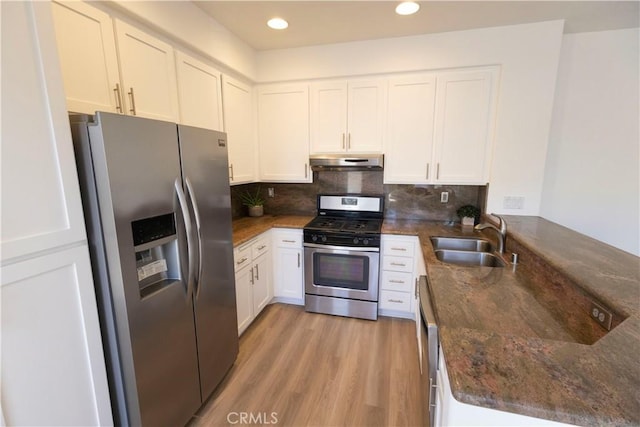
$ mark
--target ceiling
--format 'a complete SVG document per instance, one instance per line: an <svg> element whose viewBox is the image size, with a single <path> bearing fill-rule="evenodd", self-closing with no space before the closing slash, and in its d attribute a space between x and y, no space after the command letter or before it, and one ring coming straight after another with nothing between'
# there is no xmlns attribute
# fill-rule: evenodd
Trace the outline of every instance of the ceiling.
<svg viewBox="0 0 640 427"><path fill-rule="evenodd" d="M394 11L397 1L216 1L193 1L197 6L256 50L265 50L424 34L565 19L565 33L586 32L638 27L640 18L640 1L438 1L420 1L421 9L417 14L409 16L397 16ZM270 30L265 22L276 15L289 21L289 28L282 31Z"/></svg>

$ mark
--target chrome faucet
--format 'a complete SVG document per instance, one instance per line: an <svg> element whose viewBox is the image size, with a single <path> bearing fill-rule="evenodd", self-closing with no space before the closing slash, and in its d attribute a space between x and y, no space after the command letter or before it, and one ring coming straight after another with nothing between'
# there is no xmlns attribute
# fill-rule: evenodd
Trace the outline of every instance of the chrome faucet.
<svg viewBox="0 0 640 427"><path fill-rule="evenodd" d="M497 232L498 236L498 252L502 254L504 253L504 249L507 230L507 225L503 218L493 213L490 215L499 219L499 228L490 223L485 223L479 224L474 227L475 230L482 230L488 228L493 230Z"/></svg>

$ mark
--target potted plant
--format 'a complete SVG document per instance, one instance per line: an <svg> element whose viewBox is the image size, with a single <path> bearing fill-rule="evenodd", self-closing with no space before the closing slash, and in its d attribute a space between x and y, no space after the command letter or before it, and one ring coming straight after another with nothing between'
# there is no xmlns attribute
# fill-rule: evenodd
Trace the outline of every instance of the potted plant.
<svg viewBox="0 0 640 427"><path fill-rule="evenodd" d="M247 190L241 196L242 204L248 206L249 217L258 217L264 215L264 208L263 206L265 202L261 195L261 189L262 188L258 187L254 195Z"/></svg>
<svg viewBox="0 0 640 427"><path fill-rule="evenodd" d="M475 225L476 221L478 221L480 217L480 209L472 205L464 205L457 210L457 214L461 219L463 226L471 226Z"/></svg>

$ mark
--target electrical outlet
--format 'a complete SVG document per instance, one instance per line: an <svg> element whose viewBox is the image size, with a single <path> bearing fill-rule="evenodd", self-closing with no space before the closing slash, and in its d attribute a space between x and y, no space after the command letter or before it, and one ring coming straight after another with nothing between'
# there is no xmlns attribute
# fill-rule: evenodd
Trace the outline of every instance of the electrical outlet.
<svg viewBox="0 0 640 427"><path fill-rule="evenodd" d="M524 205L524 197L520 196L505 196L503 199L503 208L506 209L516 209L520 210L523 209Z"/></svg>
<svg viewBox="0 0 640 427"><path fill-rule="evenodd" d="M591 303L590 314L593 319L603 327L608 330L612 329L611 328L612 320L612 313L608 310L604 308L600 305L592 301Z"/></svg>
<svg viewBox="0 0 640 427"><path fill-rule="evenodd" d="M440 202L443 203L448 203L449 199L449 192L441 192Z"/></svg>
<svg viewBox="0 0 640 427"><path fill-rule="evenodd" d="M268 189L268 197L273 198L275 195L274 188L270 187Z"/></svg>

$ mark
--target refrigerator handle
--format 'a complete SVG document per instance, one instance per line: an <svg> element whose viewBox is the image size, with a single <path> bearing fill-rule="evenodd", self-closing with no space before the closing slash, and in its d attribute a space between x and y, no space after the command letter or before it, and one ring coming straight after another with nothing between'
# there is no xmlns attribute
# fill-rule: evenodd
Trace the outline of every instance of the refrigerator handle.
<svg viewBox="0 0 640 427"><path fill-rule="evenodd" d="M195 270L194 266L195 258L193 251L192 232L192 224L189 212L187 208L186 196L183 192L179 177L175 179L174 186L184 220L187 242L188 262L187 285L187 294L186 298L187 302L191 301L193 290L193 286Z"/></svg>
<svg viewBox="0 0 640 427"><path fill-rule="evenodd" d="M195 278L195 291L196 299L198 298L200 293L203 263L202 257L203 252L202 243L201 224L198 205L197 206L197 201L193 187L188 177L185 177L186 188L190 199L194 215L196 228L196 232L198 240L198 263L197 274Z"/></svg>

